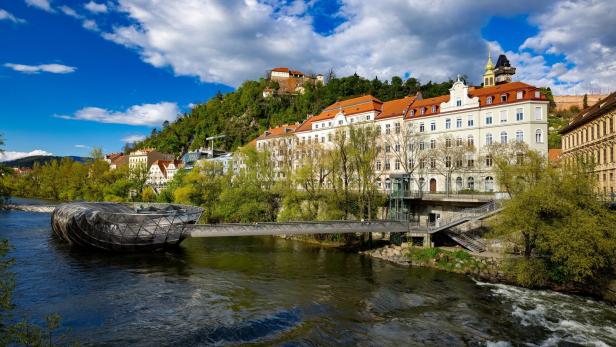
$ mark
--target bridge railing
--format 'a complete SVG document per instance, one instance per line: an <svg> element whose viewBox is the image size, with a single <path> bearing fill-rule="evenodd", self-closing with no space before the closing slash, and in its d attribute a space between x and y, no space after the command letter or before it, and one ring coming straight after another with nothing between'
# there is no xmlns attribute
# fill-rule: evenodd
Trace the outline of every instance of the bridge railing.
<svg viewBox="0 0 616 347"><path fill-rule="evenodd" d="M428 224L428 230L432 231L444 228L450 225L457 224L462 221L472 219L495 211L499 209L503 204L499 201L494 200L478 207L465 209L458 213L447 218L441 218L434 222Z"/></svg>

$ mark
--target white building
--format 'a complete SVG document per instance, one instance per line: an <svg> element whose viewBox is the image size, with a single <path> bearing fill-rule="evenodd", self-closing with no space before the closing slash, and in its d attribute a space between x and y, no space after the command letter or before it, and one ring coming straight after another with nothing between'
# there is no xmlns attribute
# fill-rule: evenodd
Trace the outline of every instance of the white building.
<svg viewBox="0 0 616 347"><path fill-rule="evenodd" d="M411 172L410 176L418 189L435 192L472 190L477 191L497 191L499 186L493 175L491 158L486 151L486 147L493 143L507 143L518 141L526 143L530 149L536 150L547 156L548 149L547 138L548 132L547 117L548 99L538 88L521 82L504 83L482 88L472 88L458 80L450 90L448 95L424 99L420 95L384 102L369 95L338 102L326 108L318 115L309 117L299 126L290 130L288 126L271 129L256 140L257 150L270 150L275 161L279 163L286 158L292 158L292 167L296 167L298 158L297 149L304 145L318 144L326 148L331 147L335 132L342 128L361 123L375 125L381 132L379 143L380 150L375 169L381 173L381 179L376 183L384 189L390 189L390 177ZM451 147L462 146L469 149L462 159L422 156L400 156L408 145L416 155L436 148L441 142ZM457 168L445 175L438 162L444 166ZM414 141L404 141L411 135Z"/></svg>
<svg viewBox="0 0 616 347"><path fill-rule="evenodd" d="M154 149L150 148L145 148L136 150L130 153L128 161L130 171L133 170L140 166L142 166L149 169L155 161L160 160L174 160L174 155L172 154L161 153Z"/></svg>
<svg viewBox="0 0 616 347"><path fill-rule="evenodd" d="M181 168L182 161L178 160L156 160L150 167L146 184L152 186L155 190L163 188L172 180L177 170Z"/></svg>

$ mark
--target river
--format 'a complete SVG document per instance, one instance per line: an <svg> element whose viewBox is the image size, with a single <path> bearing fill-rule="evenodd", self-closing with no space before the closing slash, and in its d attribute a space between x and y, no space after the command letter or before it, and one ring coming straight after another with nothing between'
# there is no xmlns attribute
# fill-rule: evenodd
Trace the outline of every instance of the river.
<svg viewBox="0 0 616 347"><path fill-rule="evenodd" d="M107 254L71 249L51 235L49 214L17 211L0 211L0 238L8 238L14 248L10 255L17 261L12 269L16 275L15 316L38 322L49 313L59 313L71 339L85 345L109 346L192 345L283 345L287 346L342 345L385 346L418 345L450 346L467 345L508 346L525 345L616 345L616 307L594 300L547 291L533 291L510 286L481 283L461 275L420 268L404 268L377 259L282 239L267 237L254 237L186 240L179 251L170 253L131 255Z"/></svg>

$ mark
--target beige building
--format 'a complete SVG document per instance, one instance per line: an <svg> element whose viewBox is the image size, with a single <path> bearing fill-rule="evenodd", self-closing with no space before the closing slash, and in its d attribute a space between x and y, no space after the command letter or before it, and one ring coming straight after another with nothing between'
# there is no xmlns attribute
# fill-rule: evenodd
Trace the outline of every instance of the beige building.
<svg viewBox="0 0 616 347"><path fill-rule="evenodd" d="M168 154L159 152L155 149L151 148L142 148L134 151L130 153L128 161L129 167L132 171L139 166L143 166L149 169L155 161L160 160L173 160L175 159L173 154Z"/></svg>
<svg viewBox="0 0 616 347"><path fill-rule="evenodd" d="M286 67L278 67L269 71L267 78L271 81L277 82L279 86L277 90L269 88L264 89L263 93L263 97L270 97L277 93L280 94L304 94L306 84L314 84L318 82L324 83L324 77L320 74L313 76L309 75L297 70L293 70Z"/></svg>
<svg viewBox="0 0 616 347"><path fill-rule="evenodd" d="M555 95L553 97L556 107L556 111L567 110L574 106L581 110L583 107L583 103L584 95ZM606 98L608 95L591 94L587 95L588 105L593 105L601 100Z"/></svg>
<svg viewBox="0 0 616 347"><path fill-rule="evenodd" d="M594 163L598 184L598 192L606 194L614 193L616 186L616 163L614 155L616 148L616 128L614 123L616 116L616 92L579 113L567 126L560 130L562 137L562 158L567 161L576 160L581 160Z"/></svg>

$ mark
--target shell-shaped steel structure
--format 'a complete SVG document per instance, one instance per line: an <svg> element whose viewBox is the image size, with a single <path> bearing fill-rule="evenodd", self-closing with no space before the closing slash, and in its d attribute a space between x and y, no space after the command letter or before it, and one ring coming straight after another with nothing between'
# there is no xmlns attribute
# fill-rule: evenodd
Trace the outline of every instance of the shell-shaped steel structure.
<svg viewBox="0 0 616 347"><path fill-rule="evenodd" d="M131 203L89 202L64 203L56 207L52 214L52 228L57 236L72 245L110 251L142 251L159 250L178 245L189 235L187 225L196 223L203 212L202 208L194 206L170 204Z"/></svg>

